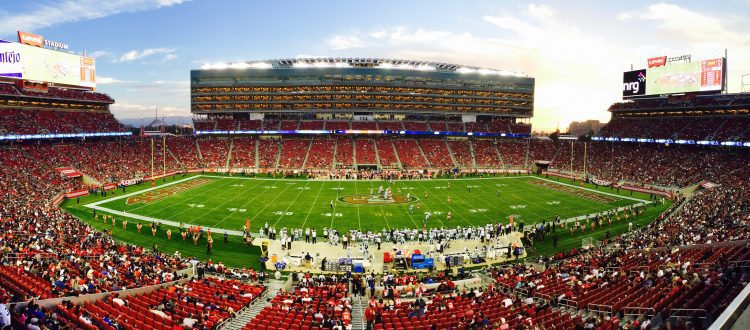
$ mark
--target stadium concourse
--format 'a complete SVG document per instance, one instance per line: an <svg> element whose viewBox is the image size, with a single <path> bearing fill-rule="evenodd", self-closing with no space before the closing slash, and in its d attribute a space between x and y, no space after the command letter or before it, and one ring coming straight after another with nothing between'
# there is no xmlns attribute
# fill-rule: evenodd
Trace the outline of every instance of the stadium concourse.
<svg viewBox="0 0 750 330"><path fill-rule="evenodd" d="M539 329L598 328L708 328L742 292L748 282L750 203L750 154L744 148L652 143L561 141L542 139L468 138L464 139L341 136L280 138L183 136L166 138L130 137L4 141L0 150L0 248L0 323L16 329L210 329L214 328L275 329L377 329L518 328ZM359 164L373 164L408 176L429 176L437 170L457 168L468 173L478 170L532 170L538 161L547 161L551 171L596 178L597 182L653 191L680 191L675 204L651 223L607 240L606 244L556 252L533 262L446 271L395 272L383 275L342 271L329 275L287 271L284 282L259 269L234 269L204 260L160 252L156 246L138 246L119 241L56 206L62 195L83 190L84 194L150 175L152 144L167 151L167 159L155 158L167 172L206 168L240 169L291 173L295 170L322 176L373 175L372 170L356 170ZM0 124L1 135L97 132L126 132L106 108L112 99L100 93L62 90L43 95L25 93L0 83L3 99L28 103L3 103ZM711 118L615 118L602 132L602 137L629 137L641 131L633 126L648 127L649 136L720 136L733 141L745 141L749 128L740 118L718 116ZM378 127L496 131L530 129L508 121L497 120L466 123L417 119L375 122L301 120L282 116L261 121L209 121L213 127ZM333 250L335 257L347 252L321 239L314 251ZM306 243L296 242L298 255L314 249ZM408 241L409 246L430 252L429 245ZM290 157L295 150L306 149L305 156ZM729 107L740 105L747 99L737 98ZM472 244L456 240L452 246ZM87 177L64 175L76 172Z"/></svg>

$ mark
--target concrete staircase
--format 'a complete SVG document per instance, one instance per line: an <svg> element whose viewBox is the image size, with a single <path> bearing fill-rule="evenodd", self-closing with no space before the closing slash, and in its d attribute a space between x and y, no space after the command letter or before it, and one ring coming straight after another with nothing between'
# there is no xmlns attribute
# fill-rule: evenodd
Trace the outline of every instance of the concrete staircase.
<svg viewBox="0 0 750 330"><path fill-rule="evenodd" d="M477 168L477 164L474 150L473 146L472 141L467 141L469 145L469 148L472 159L472 168Z"/></svg>
<svg viewBox="0 0 750 330"><path fill-rule="evenodd" d="M197 138L194 142L195 146L196 147L199 158L202 164L203 158L202 154Z"/></svg>
<svg viewBox="0 0 750 330"><path fill-rule="evenodd" d="M378 168L382 169L382 165L380 160L379 155L377 144L375 140L372 140L373 145L376 158L376 163L377 161Z"/></svg>
<svg viewBox="0 0 750 330"><path fill-rule="evenodd" d="M336 142L334 144L334 149L332 158L331 169L335 169L336 167L336 157L338 146L338 140L336 140Z"/></svg>
<svg viewBox="0 0 750 330"><path fill-rule="evenodd" d="M281 155L282 147L283 140L280 140L278 144L277 149L277 153L275 163L275 168L279 168L280 160Z"/></svg>
<svg viewBox="0 0 750 330"><path fill-rule="evenodd" d="M357 330L366 328L366 322L364 314L366 309L368 300L360 296L356 298L352 296L352 313L351 325L353 330L357 328Z"/></svg>
<svg viewBox="0 0 750 330"><path fill-rule="evenodd" d="M460 166L461 165L457 162L455 157L450 146L450 145L447 140L444 140L444 142L448 151L450 157L454 165L454 168L459 168Z"/></svg>
<svg viewBox="0 0 750 330"><path fill-rule="evenodd" d="M259 166L259 153L258 155L259 147L259 141L256 139L254 143L254 160L255 166L253 166L257 169Z"/></svg>
<svg viewBox="0 0 750 330"><path fill-rule="evenodd" d="M306 165L310 152L312 146L314 141L314 137L313 139L311 139L306 151L304 159L302 165L300 169L304 169L306 166Z"/></svg>
<svg viewBox="0 0 750 330"><path fill-rule="evenodd" d="M497 144L497 142L494 142L493 145L499 160L502 168L506 168L501 153Z"/></svg>
<svg viewBox="0 0 750 330"><path fill-rule="evenodd" d="M393 149L394 154L398 162L398 166L400 170L403 170L403 166L400 160L400 159L397 148L395 146L392 142L393 141L389 141L390 144Z"/></svg>
<svg viewBox="0 0 750 330"><path fill-rule="evenodd" d="M353 165L354 169L358 169L357 168L358 163L357 156L356 139L352 139L353 157Z"/></svg>
<svg viewBox="0 0 750 330"><path fill-rule="evenodd" d="M230 167L230 163L232 152L234 139L231 139L226 161L225 164L225 168L229 168Z"/></svg>
<svg viewBox="0 0 750 330"><path fill-rule="evenodd" d="M223 324L219 329L232 330L240 330L261 312L265 307L270 305L269 300L276 296L282 287L284 282L279 280L270 280L267 286L267 290L247 308L244 309L239 312L236 317Z"/></svg>
<svg viewBox="0 0 750 330"><path fill-rule="evenodd" d="M430 162L422 148L421 145L418 140L415 140L416 143L418 147L418 149L424 160L427 165L428 163L428 166L432 166L431 162Z"/></svg>

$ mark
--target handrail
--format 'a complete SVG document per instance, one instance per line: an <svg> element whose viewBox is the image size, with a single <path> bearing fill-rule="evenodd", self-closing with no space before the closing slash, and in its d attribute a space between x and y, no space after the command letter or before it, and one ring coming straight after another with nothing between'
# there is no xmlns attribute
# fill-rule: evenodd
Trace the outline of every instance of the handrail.
<svg viewBox="0 0 750 330"><path fill-rule="evenodd" d="M703 309L678 308L670 309L669 316L671 318L691 318L695 317L696 312L703 315L697 317L702 318L707 318L708 314L707 310Z"/></svg>
<svg viewBox="0 0 750 330"><path fill-rule="evenodd" d="M614 306L612 305L600 304L596 304L590 303L589 305L588 303L588 308L589 312L600 313L612 314L613 312Z"/></svg>
<svg viewBox="0 0 750 330"><path fill-rule="evenodd" d="M735 322L741 313L745 311L745 309L750 301L750 284L748 284L740 293L711 325L708 329L711 330L729 329Z"/></svg>
<svg viewBox="0 0 750 330"><path fill-rule="evenodd" d="M625 315L656 315L656 312L654 308L648 307L624 307L623 310L623 314ZM652 313L648 314L648 312Z"/></svg>

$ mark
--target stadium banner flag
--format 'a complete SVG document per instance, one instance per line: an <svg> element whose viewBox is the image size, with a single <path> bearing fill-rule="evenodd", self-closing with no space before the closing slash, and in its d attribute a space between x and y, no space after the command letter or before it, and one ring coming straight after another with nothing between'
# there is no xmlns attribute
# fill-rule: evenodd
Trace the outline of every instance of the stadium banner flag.
<svg viewBox="0 0 750 330"><path fill-rule="evenodd" d="M121 180L119 184L122 186L131 186L136 184L143 179L127 179L125 180Z"/></svg>
<svg viewBox="0 0 750 330"><path fill-rule="evenodd" d="M603 180L595 178L592 178L591 181L593 183L600 186L608 186L612 184L612 182L610 181Z"/></svg>
<svg viewBox="0 0 750 330"><path fill-rule="evenodd" d="M55 171L66 177L71 178L81 177L82 175L80 172L70 167L60 167L55 169Z"/></svg>
<svg viewBox="0 0 750 330"><path fill-rule="evenodd" d="M715 183L707 181L702 181L700 184L701 187L708 190L712 190L720 186L720 184Z"/></svg>

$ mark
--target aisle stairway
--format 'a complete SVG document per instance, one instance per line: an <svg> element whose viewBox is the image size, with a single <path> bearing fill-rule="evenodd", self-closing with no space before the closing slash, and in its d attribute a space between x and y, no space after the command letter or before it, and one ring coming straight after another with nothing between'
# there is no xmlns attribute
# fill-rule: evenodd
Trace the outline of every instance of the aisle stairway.
<svg viewBox="0 0 750 330"><path fill-rule="evenodd" d="M267 290L252 304L238 313L236 317L224 324L220 329L231 330L241 330L256 316L267 306L270 305L270 301L280 290L285 282L278 280L270 280L267 285Z"/></svg>
<svg viewBox="0 0 750 330"><path fill-rule="evenodd" d="M351 321L352 329L365 329L366 325L366 321L364 316L365 308L366 310L368 299L358 296L357 297L351 296L352 302L352 317Z"/></svg>

